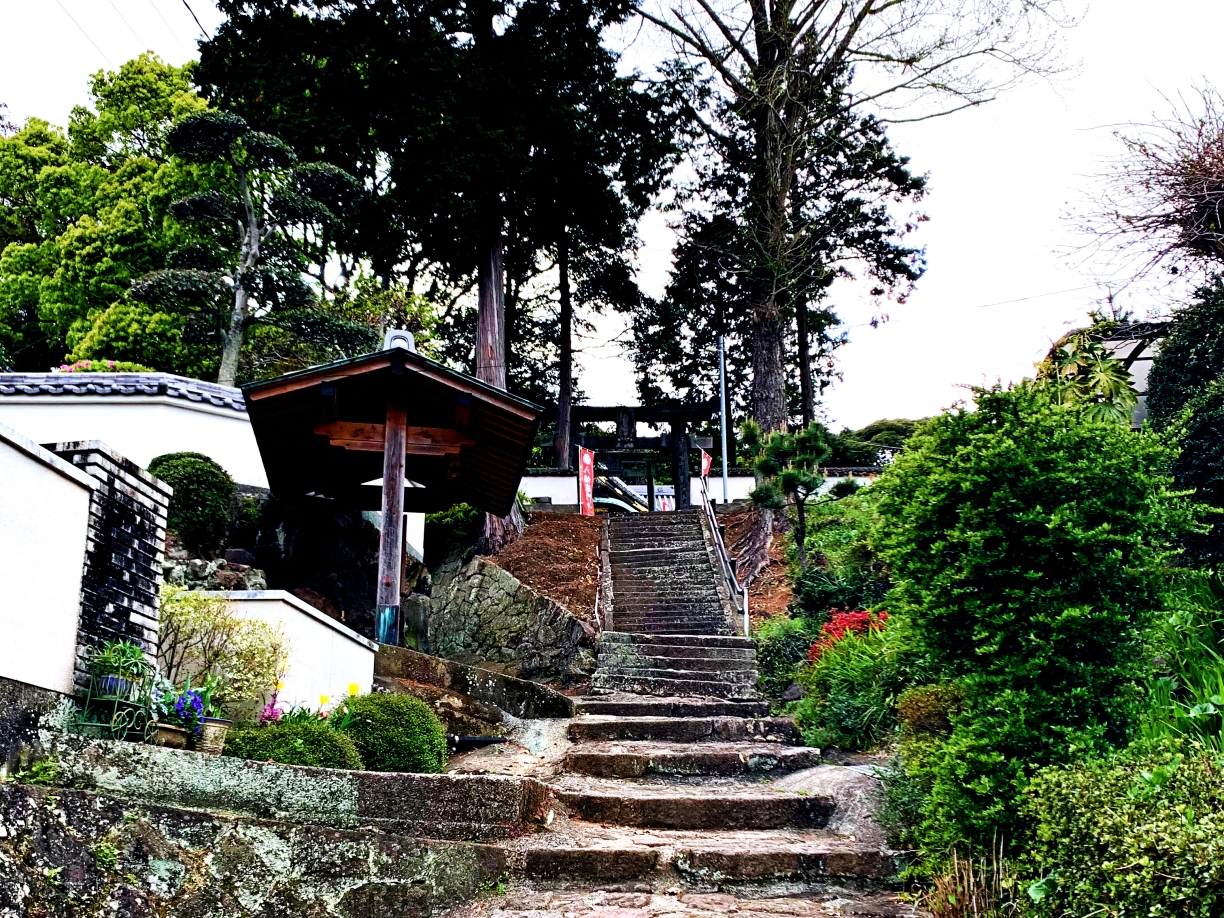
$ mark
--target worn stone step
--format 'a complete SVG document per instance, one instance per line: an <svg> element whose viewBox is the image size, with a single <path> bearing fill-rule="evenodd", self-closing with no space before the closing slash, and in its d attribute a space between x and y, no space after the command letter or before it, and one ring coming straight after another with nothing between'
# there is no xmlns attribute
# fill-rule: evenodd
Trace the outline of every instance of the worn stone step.
<svg viewBox="0 0 1224 918"><path fill-rule="evenodd" d="M712 605L719 606L722 599L714 589L668 590L638 589L630 590L618 589L614 583L613 590L614 606L630 608L651 604L662 607L673 607L678 610L684 610Z"/></svg>
<svg viewBox="0 0 1224 918"><path fill-rule="evenodd" d="M769 703L764 701L736 701L708 698L660 698L636 695L618 696L587 696L575 700L576 712L582 714L628 717L696 718L727 717L754 718L768 716L770 709Z"/></svg>
<svg viewBox="0 0 1224 918"><path fill-rule="evenodd" d="M695 563L708 557L705 545L699 542L677 544L673 541L654 545L633 546L621 544L610 550L610 557L613 563L632 563L640 561L663 560L679 561L689 559Z"/></svg>
<svg viewBox="0 0 1224 918"><path fill-rule="evenodd" d="M824 828L835 809L833 797L818 795L744 793L740 794L703 794L688 788L686 793L626 794L560 790L557 795L578 819L604 824L649 828L705 830Z"/></svg>
<svg viewBox="0 0 1224 918"><path fill-rule="evenodd" d="M631 615L617 617L618 626L633 627L636 632L651 634L673 634L680 635L704 632L711 635L729 632L724 617L712 615L675 617L647 613L635 618Z"/></svg>
<svg viewBox="0 0 1224 918"><path fill-rule="evenodd" d="M710 680L692 680L622 675L596 672L592 679L591 688L596 694L629 692L639 694L667 696L680 695L708 696L741 700L758 700L760 696L754 686L744 683L722 682Z"/></svg>
<svg viewBox="0 0 1224 918"><path fill-rule="evenodd" d="M639 716L633 717L589 714L577 717L569 724L568 735L572 742L644 741L678 743L757 741L774 741L791 744L801 741L799 732L791 718L719 716L691 717Z"/></svg>
<svg viewBox="0 0 1224 918"><path fill-rule="evenodd" d="M755 686L758 676L756 669L734 669L712 670L678 669L659 667L616 665L618 666L599 666L596 675L652 679L706 681Z"/></svg>
<svg viewBox="0 0 1224 918"><path fill-rule="evenodd" d="M653 605L643 602L637 602L623 606L618 603L614 607L613 612L622 621L626 623L634 619L664 619L678 621L690 619L701 621L722 620L725 616L721 605L709 602L681 606L673 604L662 604Z"/></svg>
<svg viewBox="0 0 1224 918"><path fill-rule="evenodd" d="M610 643L599 647L598 654L640 654L663 657L694 659L756 660L756 652L754 648L671 644L631 645Z"/></svg>
<svg viewBox="0 0 1224 918"><path fill-rule="evenodd" d="M614 577L620 576L632 578L650 577L659 572L666 572L697 580L713 576L713 566L706 562L699 568L694 563L679 559L670 561L665 559L624 561L614 559L611 566Z"/></svg>
<svg viewBox="0 0 1224 918"><path fill-rule="evenodd" d="M751 671L754 678L756 674L756 658L737 657L726 658L675 657L667 656L645 656L631 652L600 653L598 660L598 669L635 670L639 669L658 670L682 670L689 673L696 672L730 672Z"/></svg>
<svg viewBox="0 0 1224 918"><path fill-rule="evenodd" d="M770 883L784 884L789 893L796 884L821 889L846 883L874 888L894 880L903 864L892 852L817 828L803 831L744 830L713 833L667 830L648 832L614 827L587 827L580 847L543 847L527 850L521 871L525 879L536 881L586 881L595 883L638 880L644 881L673 868L683 884L706 888L713 882L722 887L742 885L757 889ZM892 916L912 913L890 898L870 896L870 909L859 912L842 894L837 898L853 909L838 914ZM525 901L523 916L559 912L554 893L540 891L541 902ZM787 900L792 915L797 900ZM749 908L747 902L739 904L739 912ZM775 914L777 909L767 908L762 913ZM683 905L670 905L668 914Z"/></svg>
<svg viewBox="0 0 1224 918"><path fill-rule="evenodd" d="M667 743L643 741L584 743L575 745L568 750L562 764L567 772L605 778L639 778L648 775L725 776L800 770L820 765L819 749L765 742L753 743L710 742L688 743Z"/></svg>
<svg viewBox="0 0 1224 918"><path fill-rule="evenodd" d="M601 643L618 644L693 646L749 648L756 649L755 641L748 637L695 634L691 635L676 634L665 637L617 630L602 632Z"/></svg>

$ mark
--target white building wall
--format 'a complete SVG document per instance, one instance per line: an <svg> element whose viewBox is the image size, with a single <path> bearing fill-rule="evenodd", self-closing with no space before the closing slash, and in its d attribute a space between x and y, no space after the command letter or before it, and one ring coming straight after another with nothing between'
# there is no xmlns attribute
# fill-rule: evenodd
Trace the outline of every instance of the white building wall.
<svg viewBox="0 0 1224 918"><path fill-rule="evenodd" d="M0 676L66 694L73 692L73 676L92 478L6 426L0 425Z"/></svg>
<svg viewBox="0 0 1224 918"><path fill-rule="evenodd" d="M542 497L551 499L553 504L578 505L578 480L576 475L549 475L545 476L524 476L520 482L518 489L534 500Z"/></svg>
<svg viewBox="0 0 1224 918"><path fill-rule="evenodd" d="M59 395L22 397L10 395L0 399L0 423L13 427L37 443L100 440L145 469L154 457L171 452L196 451L216 460L238 483L266 488L268 484L259 450L247 416L236 411L169 397Z"/></svg>
<svg viewBox="0 0 1224 918"><path fill-rule="evenodd" d="M318 708L321 695L336 700L348 695L348 685L356 683L362 693L368 693L373 685L374 663L377 645L284 590L219 592L214 594L228 599L235 615L260 619L281 627L290 644L288 671L278 700L282 705Z"/></svg>
<svg viewBox="0 0 1224 918"><path fill-rule="evenodd" d="M745 500L755 487L755 478L751 476L732 476L728 475L727 501ZM723 486L721 474L716 469L711 471L707 486L710 498L717 503L723 503ZM692 506L699 506L701 502L701 481L700 476L692 476L690 483L690 501Z"/></svg>

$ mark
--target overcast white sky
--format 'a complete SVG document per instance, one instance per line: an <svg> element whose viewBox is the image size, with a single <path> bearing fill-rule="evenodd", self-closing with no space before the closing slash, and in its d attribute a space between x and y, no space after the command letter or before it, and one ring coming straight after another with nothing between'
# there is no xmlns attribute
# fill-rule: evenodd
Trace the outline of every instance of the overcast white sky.
<svg viewBox="0 0 1224 918"><path fill-rule="evenodd" d="M825 396L829 421L854 428L880 417L918 417L936 412L965 394L956 385L1029 376L1034 362L1105 293L1057 251L1076 240L1063 216L1117 148L1111 128L1168 110L1161 94L1174 96L1208 80L1224 88L1224 60L1219 53L1219 36L1224 33L1224 4L1207 0L1097 0L1078 27L1066 33L1070 59L1081 63L1077 73L1053 85L1035 83L989 106L926 123L894 126L894 145L932 178L924 209L931 217L918 238L927 246L929 270L905 305L890 308L891 321L874 330L866 325L872 314L850 289L835 295L852 340L839 354L844 380ZM86 102L87 76L101 67L111 69L149 47L174 64L191 59L200 31L182 0L0 0L0 101L8 104L14 122L36 115L64 125L72 105ZM633 398L632 369L613 341L624 330L609 319L580 354L580 383L593 403L619 403ZM647 218L640 264L642 285L657 294L666 278L670 238L661 217ZM186 0L209 32L222 18L209 0ZM1138 293L1125 302L1140 317L1161 304Z"/></svg>

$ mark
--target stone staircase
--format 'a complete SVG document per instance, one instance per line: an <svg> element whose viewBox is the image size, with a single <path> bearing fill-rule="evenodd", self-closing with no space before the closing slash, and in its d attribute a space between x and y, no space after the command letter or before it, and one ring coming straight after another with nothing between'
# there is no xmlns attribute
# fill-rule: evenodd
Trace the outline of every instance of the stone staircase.
<svg viewBox="0 0 1224 918"><path fill-rule="evenodd" d="M749 638L731 636L723 587L698 509L671 513L629 514L612 518L609 523L612 587L612 629L603 633L592 688L595 693L627 692L648 695L706 697L746 700L758 699L755 646Z"/></svg>

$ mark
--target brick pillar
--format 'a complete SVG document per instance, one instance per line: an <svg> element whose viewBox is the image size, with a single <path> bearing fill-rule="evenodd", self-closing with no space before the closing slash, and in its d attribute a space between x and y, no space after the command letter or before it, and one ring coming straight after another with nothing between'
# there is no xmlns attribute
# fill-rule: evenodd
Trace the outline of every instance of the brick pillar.
<svg viewBox="0 0 1224 918"><path fill-rule="evenodd" d="M101 647L105 642L126 639L140 643L154 659L158 650L158 592L162 579L168 504L173 489L99 441L78 441L44 445L102 483L91 499L79 625L76 679L79 686L88 678L80 659L84 647Z"/></svg>

